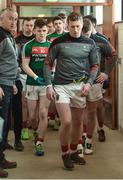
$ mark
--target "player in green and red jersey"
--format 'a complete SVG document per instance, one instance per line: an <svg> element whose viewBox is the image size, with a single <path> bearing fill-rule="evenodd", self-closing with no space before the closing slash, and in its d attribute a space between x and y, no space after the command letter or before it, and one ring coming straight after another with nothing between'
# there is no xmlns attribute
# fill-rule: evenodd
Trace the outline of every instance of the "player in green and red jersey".
<svg viewBox="0 0 123 180"><path fill-rule="evenodd" d="M32 121L32 126L35 131L37 128L33 126L33 123L36 124L35 121L36 110L38 107L39 111L39 122L37 123L38 128L38 137L35 143L35 149L36 155L44 155L43 144L45 134L47 127L47 117L48 109L50 101L46 98L46 90L44 77L43 73L43 69L46 55L47 55L49 46L50 46L50 42L46 40L46 38L48 30L47 26L44 20L38 18L35 22L34 26L35 38L27 43L25 45L23 49L23 60L22 58L23 65L23 69L27 74L27 80L26 82L27 86L26 95L28 103L30 120Z"/></svg>
<svg viewBox="0 0 123 180"><path fill-rule="evenodd" d="M54 16L53 23L55 29L55 33L54 31L53 33L48 35L47 38L50 42L54 42L52 41L59 37L63 35L64 33L65 35L64 28L64 23L61 17L60 16L56 16L55 18Z"/></svg>

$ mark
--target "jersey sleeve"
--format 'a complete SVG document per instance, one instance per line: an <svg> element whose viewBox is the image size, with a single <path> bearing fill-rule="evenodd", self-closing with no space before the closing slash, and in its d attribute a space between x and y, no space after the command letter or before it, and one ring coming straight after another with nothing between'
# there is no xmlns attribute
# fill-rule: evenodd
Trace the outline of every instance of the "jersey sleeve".
<svg viewBox="0 0 123 180"><path fill-rule="evenodd" d="M90 73L89 78L87 82L88 83L92 85L93 84L95 79L96 79L98 72L100 63L98 49L95 43L94 42L93 46L92 50L91 50L89 58L90 66Z"/></svg>
<svg viewBox="0 0 123 180"><path fill-rule="evenodd" d="M31 57L31 50L32 48L30 44L28 43L26 43L23 47L22 53L22 57L25 58Z"/></svg>

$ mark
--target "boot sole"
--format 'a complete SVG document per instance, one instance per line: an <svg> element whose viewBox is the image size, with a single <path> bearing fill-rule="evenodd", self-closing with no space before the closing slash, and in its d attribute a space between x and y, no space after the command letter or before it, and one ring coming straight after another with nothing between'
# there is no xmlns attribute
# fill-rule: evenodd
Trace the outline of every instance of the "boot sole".
<svg viewBox="0 0 123 180"><path fill-rule="evenodd" d="M17 168L17 165L10 167L1 167L4 169L12 169Z"/></svg>
<svg viewBox="0 0 123 180"><path fill-rule="evenodd" d="M63 167L63 169L69 171L73 171L74 169L74 167L72 168Z"/></svg>
<svg viewBox="0 0 123 180"><path fill-rule="evenodd" d="M81 163L73 161L72 161L74 164L79 165L85 165L87 163L85 162Z"/></svg>

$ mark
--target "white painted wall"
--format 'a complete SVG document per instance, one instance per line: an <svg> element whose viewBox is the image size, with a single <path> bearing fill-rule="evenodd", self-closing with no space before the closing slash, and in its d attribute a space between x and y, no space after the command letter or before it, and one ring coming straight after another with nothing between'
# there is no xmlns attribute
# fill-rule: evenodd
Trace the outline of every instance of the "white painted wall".
<svg viewBox="0 0 123 180"><path fill-rule="evenodd" d="M20 16L23 17L39 17L39 16L41 17L46 16L44 17L48 16L46 17L55 16L59 14L59 13L64 11L67 13L65 14L69 14L72 10L72 7L68 6L63 7L65 6L32 6L34 7L30 6L31 7L27 6L23 6L23 8L21 5L20 12Z"/></svg>
<svg viewBox="0 0 123 180"><path fill-rule="evenodd" d="M6 0L0 0L0 10L4 9L5 7L6 9Z"/></svg>
<svg viewBox="0 0 123 180"><path fill-rule="evenodd" d="M121 1L123 0L114 0L114 4L115 18L115 22L121 21ZM96 7L95 8L95 15L97 20L97 24L102 24L103 22L103 7L102 6L98 6Z"/></svg>
<svg viewBox="0 0 123 180"><path fill-rule="evenodd" d="M121 63L118 63L118 120L119 128L123 130L123 23L119 23L118 26L118 55L120 59L121 57Z"/></svg>
<svg viewBox="0 0 123 180"><path fill-rule="evenodd" d="M123 0L114 0L115 8L115 22L120 21L121 21L121 1Z"/></svg>

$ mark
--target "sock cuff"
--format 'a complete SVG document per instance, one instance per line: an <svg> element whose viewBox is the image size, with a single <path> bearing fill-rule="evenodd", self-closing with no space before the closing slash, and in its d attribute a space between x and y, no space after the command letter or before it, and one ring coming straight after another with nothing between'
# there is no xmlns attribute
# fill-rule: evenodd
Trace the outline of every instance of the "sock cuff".
<svg viewBox="0 0 123 180"><path fill-rule="evenodd" d="M87 138L92 139L92 135L87 134Z"/></svg>
<svg viewBox="0 0 123 180"><path fill-rule="evenodd" d="M83 143L82 139L79 139L78 144L83 144Z"/></svg>
<svg viewBox="0 0 123 180"><path fill-rule="evenodd" d="M70 149L73 151L77 150L77 145L79 144L70 144Z"/></svg>
<svg viewBox="0 0 123 180"><path fill-rule="evenodd" d="M66 145L61 145L61 149L63 153L67 152L69 148L68 149L68 144L64 144Z"/></svg>

